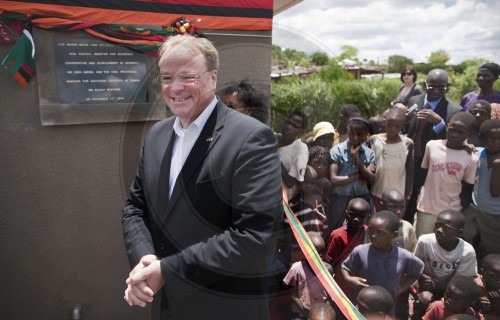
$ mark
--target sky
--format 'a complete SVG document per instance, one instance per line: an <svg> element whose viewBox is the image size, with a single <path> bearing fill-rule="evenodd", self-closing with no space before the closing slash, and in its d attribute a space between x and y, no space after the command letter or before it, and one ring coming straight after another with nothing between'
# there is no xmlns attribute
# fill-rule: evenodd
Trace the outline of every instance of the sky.
<svg viewBox="0 0 500 320"><path fill-rule="evenodd" d="M402 55L412 59L414 63L427 62L431 53L441 49L445 50L450 56L449 64L457 64L468 59L482 58L500 64L500 0L319 0L303 0L302 2L275 16L273 20L273 44L311 54L318 51L327 53L331 58L341 54L341 46L350 45L358 48L358 58L370 60L385 64L390 55Z"/></svg>

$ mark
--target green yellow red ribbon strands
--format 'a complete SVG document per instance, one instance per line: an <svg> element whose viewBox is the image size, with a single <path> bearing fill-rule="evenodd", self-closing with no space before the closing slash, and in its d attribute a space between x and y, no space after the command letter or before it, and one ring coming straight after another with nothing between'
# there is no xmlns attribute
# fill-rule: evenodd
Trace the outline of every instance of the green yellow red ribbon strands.
<svg viewBox="0 0 500 320"><path fill-rule="evenodd" d="M284 191L283 200L283 205L285 213L291 227L293 233L303 253L319 280L334 302L348 319L353 320L361 320L365 319L361 314L354 306L342 291L324 265L323 262L302 225L288 205L286 194Z"/></svg>

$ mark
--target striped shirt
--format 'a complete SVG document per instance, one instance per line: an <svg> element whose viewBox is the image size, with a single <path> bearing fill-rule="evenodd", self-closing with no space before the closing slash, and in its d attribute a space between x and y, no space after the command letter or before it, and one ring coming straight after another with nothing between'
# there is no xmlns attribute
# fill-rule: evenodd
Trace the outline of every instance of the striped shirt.
<svg viewBox="0 0 500 320"><path fill-rule="evenodd" d="M316 233L321 236L327 231L328 226L326 220L326 215L324 209L322 205L317 206L316 208L312 208L306 205L303 201L301 197L297 196L290 201L289 205L292 210L295 214L297 218L303 226L306 232L311 232Z"/></svg>

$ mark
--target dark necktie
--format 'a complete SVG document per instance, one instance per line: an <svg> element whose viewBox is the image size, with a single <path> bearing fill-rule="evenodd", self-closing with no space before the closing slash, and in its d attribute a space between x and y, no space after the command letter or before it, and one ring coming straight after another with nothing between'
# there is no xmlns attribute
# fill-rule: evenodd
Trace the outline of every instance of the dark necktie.
<svg viewBox="0 0 500 320"><path fill-rule="evenodd" d="M419 160L423 157L422 142L422 134L427 123L428 122L424 119L418 119L418 127L417 132L414 138L414 152L415 160ZM432 107L428 103L424 105L423 109L429 109Z"/></svg>

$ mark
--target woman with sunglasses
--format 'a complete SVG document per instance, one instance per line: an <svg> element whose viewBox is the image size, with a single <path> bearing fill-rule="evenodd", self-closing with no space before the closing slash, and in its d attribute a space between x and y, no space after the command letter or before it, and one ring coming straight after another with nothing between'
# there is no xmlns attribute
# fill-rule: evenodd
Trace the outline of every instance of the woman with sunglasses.
<svg viewBox="0 0 500 320"><path fill-rule="evenodd" d="M403 84L400 87L398 95L393 104L400 103L404 105L404 106L408 106L409 99L413 96L419 95L424 93L422 87L417 84L416 85L417 73L413 67L414 66L407 66L401 73L400 78Z"/></svg>

